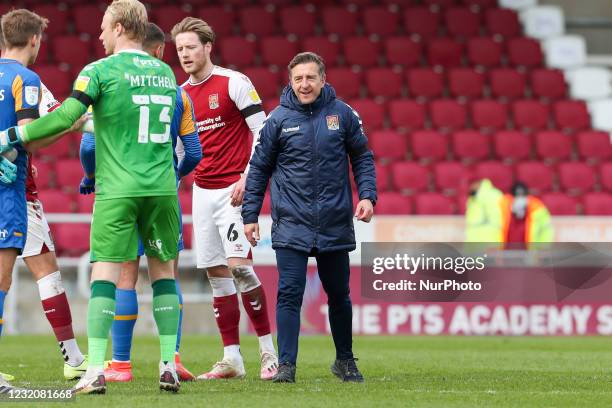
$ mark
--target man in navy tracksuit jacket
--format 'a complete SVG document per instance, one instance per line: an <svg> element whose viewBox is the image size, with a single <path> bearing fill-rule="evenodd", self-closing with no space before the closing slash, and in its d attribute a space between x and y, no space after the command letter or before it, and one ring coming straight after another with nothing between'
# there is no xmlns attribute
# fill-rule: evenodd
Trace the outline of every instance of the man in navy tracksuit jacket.
<svg viewBox="0 0 612 408"><path fill-rule="evenodd" d="M277 324L280 368L274 382L294 382L300 324L300 310L305 287L308 256L316 256L319 276L328 297L329 319L337 357L331 371L345 381L363 382L363 378L356 365L352 350L352 308L349 292L349 252L356 248L353 221L353 215L359 220L370 222L377 196L373 155L369 149L359 116L351 107L337 99L333 88L325 82L325 67L322 60L314 53L300 53L289 64L290 86L285 88L280 100L280 106L270 113L260 134L260 139L250 163L242 212L246 235L253 246L259 238L258 217L269 180L271 180L272 228L272 245L276 252L279 281L277 308ZM360 199L354 214L349 176L349 160L352 167Z"/></svg>

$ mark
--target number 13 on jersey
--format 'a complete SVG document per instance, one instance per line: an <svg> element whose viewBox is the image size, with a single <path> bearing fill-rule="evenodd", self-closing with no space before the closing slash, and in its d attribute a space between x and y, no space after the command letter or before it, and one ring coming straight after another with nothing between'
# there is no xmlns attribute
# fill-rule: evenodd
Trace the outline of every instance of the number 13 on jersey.
<svg viewBox="0 0 612 408"><path fill-rule="evenodd" d="M139 115L138 143L148 143L150 141L154 143L166 143L170 138L171 117L170 113L173 106L173 102L172 97L160 95L132 95L132 102L139 106ZM150 115L151 105L161 105L162 108L159 114L159 122L165 126L163 133L152 133L150 130Z"/></svg>

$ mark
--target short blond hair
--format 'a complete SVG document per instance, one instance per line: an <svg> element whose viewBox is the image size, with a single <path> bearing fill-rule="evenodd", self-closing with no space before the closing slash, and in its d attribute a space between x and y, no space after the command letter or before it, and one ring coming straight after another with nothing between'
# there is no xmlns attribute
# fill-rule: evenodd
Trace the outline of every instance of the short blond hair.
<svg viewBox="0 0 612 408"><path fill-rule="evenodd" d="M202 44L210 43L214 43L215 39L215 34L211 26L206 22L204 20L192 17L185 17L182 21L178 23L172 28L171 33L172 40L175 41L177 35L182 33L191 32L195 33L198 37Z"/></svg>
<svg viewBox="0 0 612 408"><path fill-rule="evenodd" d="M111 17L111 23L113 26L118 23L122 25L131 39L140 42L144 41L146 34L148 19L146 8L142 3L137 0L114 0L107 8L105 13L108 13Z"/></svg>
<svg viewBox="0 0 612 408"><path fill-rule="evenodd" d="M48 19L40 16L26 9L19 9L10 11L2 16L0 24L1 28L0 35L2 38L1 48L22 48L26 46L31 38L35 35L42 35L48 24Z"/></svg>

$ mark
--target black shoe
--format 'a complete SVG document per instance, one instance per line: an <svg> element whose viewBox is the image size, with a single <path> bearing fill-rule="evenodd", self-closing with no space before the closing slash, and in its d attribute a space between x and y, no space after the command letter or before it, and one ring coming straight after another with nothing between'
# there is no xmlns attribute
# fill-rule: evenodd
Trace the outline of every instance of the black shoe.
<svg viewBox="0 0 612 408"><path fill-rule="evenodd" d="M272 382L277 383L295 383L296 366L293 364L287 362L283 362L279 364L277 374L273 377Z"/></svg>
<svg viewBox="0 0 612 408"><path fill-rule="evenodd" d="M364 382L364 378L357 367L356 363L357 359L355 358L344 360L335 360L331 367L331 372L340 379L345 382L357 382L361 383Z"/></svg>

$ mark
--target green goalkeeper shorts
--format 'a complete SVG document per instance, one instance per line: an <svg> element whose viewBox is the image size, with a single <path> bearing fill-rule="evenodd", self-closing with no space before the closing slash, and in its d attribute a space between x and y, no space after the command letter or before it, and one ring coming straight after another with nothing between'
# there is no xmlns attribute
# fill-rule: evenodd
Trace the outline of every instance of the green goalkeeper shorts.
<svg viewBox="0 0 612 408"><path fill-rule="evenodd" d="M155 257L163 262L177 258L177 248L179 237L179 212L177 196L173 195L166 196L142 197L131 197L102 200L95 200L90 239L91 261L123 262L137 259L138 245L138 233L142 237L146 257Z"/></svg>

